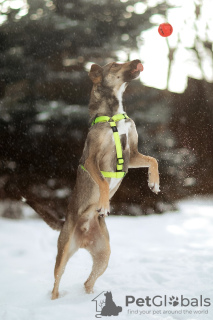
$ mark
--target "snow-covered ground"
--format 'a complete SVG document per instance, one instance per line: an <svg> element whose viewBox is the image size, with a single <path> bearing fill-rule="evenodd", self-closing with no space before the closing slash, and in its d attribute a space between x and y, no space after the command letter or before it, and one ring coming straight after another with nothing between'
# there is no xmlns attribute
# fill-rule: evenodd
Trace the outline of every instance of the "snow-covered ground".
<svg viewBox="0 0 213 320"><path fill-rule="evenodd" d="M103 291L112 291L114 302L123 309L116 319L171 320L176 319L192 320L196 319L203 320L213 320L213 249L213 198L197 198L179 202L179 211L156 215L137 217L110 217L106 219L111 239L111 246L112 252L108 269L96 283L94 294L86 295L83 289L83 284L90 272L92 263L89 254L84 250L79 250L72 258L68 264L60 286L60 298L54 301L50 301L50 294L53 284L53 272L55 260L58 233L50 229L42 220L36 219L12 220L0 218L0 320L72 320L95 319L96 311L96 302L90 301ZM157 307L139 306L134 303L125 307L125 297L130 295L139 298L162 296L163 301L166 294L168 302L171 296L178 297L179 306L173 307L169 305ZM200 305L197 307L193 306L181 307L180 302L181 296ZM210 298L211 307L200 306L201 294L203 299ZM154 302L159 303L162 299L158 297ZM187 300L182 301L187 305Z"/></svg>

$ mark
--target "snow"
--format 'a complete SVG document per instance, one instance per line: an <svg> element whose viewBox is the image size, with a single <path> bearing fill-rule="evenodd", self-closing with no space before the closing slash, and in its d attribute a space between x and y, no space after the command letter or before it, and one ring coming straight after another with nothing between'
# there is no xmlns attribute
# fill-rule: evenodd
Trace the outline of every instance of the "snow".
<svg viewBox="0 0 213 320"><path fill-rule="evenodd" d="M111 291L116 304L123 308L117 319L170 320L207 320L213 319L212 305L208 307L170 307L150 307L146 306L140 307L135 304L125 307L125 297L130 294L136 298L153 297L157 295L164 296L183 296L189 299L194 298L200 299L200 294L205 298L210 298L213 304L212 284L213 262L212 256L213 242L213 198L195 198L182 201L178 204L178 211L157 215L135 217L113 216L106 218L109 231L112 252L108 269L96 282L94 294L84 294L83 285L91 270L92 263L89 254L83 249L79 250L70 260L61 281L59 299L52 301L50 295L53 284L53 272L55 260L58 233L50 229L42 220L29 218L18 220L0 219L0 320L48 320L95 319L96 312L95 303L91 301L103 291ZM169 310L183 312L180 314L168 314ZM141 311L150 311L150 314L140 314ZM199 310L206 313L195 314ZM182 314L185 310L188 314ZM166 310L167 314L162 313Z"/></svg>

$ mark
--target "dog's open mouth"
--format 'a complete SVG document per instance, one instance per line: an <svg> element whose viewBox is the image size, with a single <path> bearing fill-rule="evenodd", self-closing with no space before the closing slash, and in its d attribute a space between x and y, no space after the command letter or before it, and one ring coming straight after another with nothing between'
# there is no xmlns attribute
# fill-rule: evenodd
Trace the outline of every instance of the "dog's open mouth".
<svg viewBox="0 0 213 320"><path fill-rule="evenodd" d="M131 71L132 74L136 72L142 72L143 70L144 69L142 64L140 63L138 63L136 68Z"/></svg>
<svg viewBox="0 0 213 320"><path fill-rule="evenodd" d="M137 78L144 69L142 64L140 60L136 59L138 60L135 60L131 61L128 67L129 67L124 74L124 78L123 78L125 82L128 82L132 80Z"/></svg>

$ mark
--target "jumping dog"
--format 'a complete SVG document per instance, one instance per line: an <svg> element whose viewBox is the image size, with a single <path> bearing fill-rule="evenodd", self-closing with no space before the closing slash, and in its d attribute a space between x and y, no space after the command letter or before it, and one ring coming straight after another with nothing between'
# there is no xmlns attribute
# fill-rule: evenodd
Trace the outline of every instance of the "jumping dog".
<svg viewBox="0 0 213 320"><path fill-rule="evenodd" d="M88 133L77 173L77 180L68 207L65 220L64 222L58 220L51 210L27 199L27 203L32 206L53 229L61 230L58 241L58 252L54 272L55 280L52 292L52 299L58 298L59 294L59 284L66 265L70 257L80 248L85 248L91 254L93 261L93 267L88 279L84 284L86 293L91 293L97 278L101 276L107 268L110 255L109 235L105 222L105 217L109 216L110 208L110 200L120 186L122 180L129 168L148 167L148 185L153 192L159 193L159 181L158 164L156 159L141 154L138 150L138 136L134 121L127 116L123 109L122 96L128 83L132 80L138 77L143 68L139 59L125 63L110 63L102 67L96 64L92 64L89 76L93 83L89 107L90 120L91 126Z"/></svg>

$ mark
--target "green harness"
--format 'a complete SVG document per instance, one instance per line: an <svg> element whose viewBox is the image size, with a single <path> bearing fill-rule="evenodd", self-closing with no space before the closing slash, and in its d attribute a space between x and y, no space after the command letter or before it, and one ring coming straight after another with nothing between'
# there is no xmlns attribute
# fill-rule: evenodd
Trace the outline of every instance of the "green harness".
<svg viewBox="0 0 213 320"><path fill-rule="evenodd" d="M126 171L122 171L123 169L124 159L123 159L121 142L117 128L116 123L117 122L123 119L129 119L129 118L126 113L122 114L117 114L112 117L105 116L101 116L94 119L92 123L92 125L102 122L108 122L110 125L112 129L115 143L117 158L117 163L116 172L109 172L101 171L102 175L107 178L122 178L126 175ZM87 171L83 165L81 165L81 168L86 171Z"/></svg>

